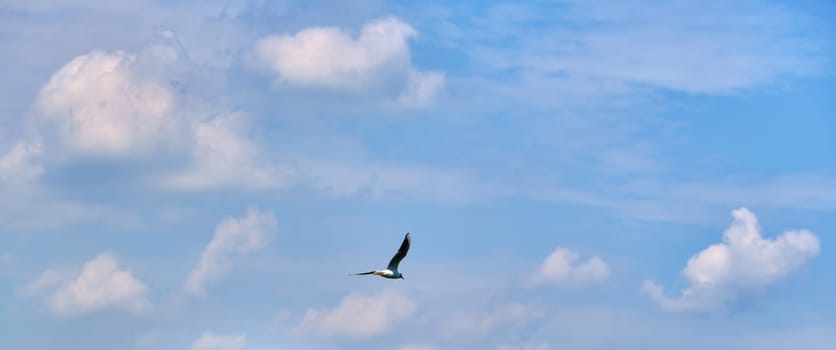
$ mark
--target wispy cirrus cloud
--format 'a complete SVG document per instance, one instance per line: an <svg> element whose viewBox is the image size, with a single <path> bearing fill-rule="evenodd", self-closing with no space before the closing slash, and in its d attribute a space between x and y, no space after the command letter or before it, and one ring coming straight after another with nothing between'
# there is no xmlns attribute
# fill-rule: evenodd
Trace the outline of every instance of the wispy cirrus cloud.
<svg viewBox="0 0 836 350"><path fill-rule="evenodd" d="M814 18L790 11L778 4L755 1L706 5L688 1L673 1L662 5L642 0L609 5L583 1L571 1L530 5L501 5L480 9L484 14L464 23L444 23L442 18L428 21L442 21L443 25L430 26L458 35L446 36L452 45L469 48L472 58L483 68L489 70L517 70L524 83L527 76L550 76L551 84L591 82L611 92L643 86L695 93L724 94L772 83L786 75L803 75L818 71L827 61L829 47L810 33L819 25ZM539 23L535 26L525 26L526 23ZM544 21L556 17L561 21Z"/></svg>
<svg viewBox="0 0 836 350"><path fill-rule="evenodd" d="M463 203L479 198L497 196L487 183L476 179L474 175L468 172L451 169L405 164L397 164L360 160L351 161L332 159L321 159L304 157L292 161L299 185L308 187L327 196L339 197L352 196L367 196L373 198L388 198L411 197L446 203Z"/></svg>

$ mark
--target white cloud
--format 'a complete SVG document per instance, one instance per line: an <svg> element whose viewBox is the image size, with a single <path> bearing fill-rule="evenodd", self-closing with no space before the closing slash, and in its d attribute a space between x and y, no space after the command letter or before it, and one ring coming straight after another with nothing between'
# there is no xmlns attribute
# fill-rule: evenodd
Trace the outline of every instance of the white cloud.
<svg viewBox="0 0 836 350"><path fill-rule="evenodd" d="M41 145L37 143L32 143L18 142L6 155L0 155L0 184L21 183L28 182L37 178L43 173L43 167L34 160L43 153Z"/></svg>
<svg viewBox="0 0 836 350"><path fill-rule="evenodd" d="M244 348L246 344L246 337L243 335L218 335L206 330L198 339L196 339L191 346L191 350L240 350Z"/></svg>
<svg viewBox="0 0 836 350"><path fill-rule="evenodd" d="M418 34L410 25L394 17L387 17L372 21L364 25L359 36L355 39L339 28L327 27L306 28L293 35L278 35L262 38L255 44L254 57L258 65L266 67L278 75L279 82L367 94L394 91L398 92L393 98L404 105L419 105L429 103L444 83L444 74L436 72L421 72L412 66L407 40Z"/></svg>
<svg viewBox="0 0 836 350"><path fill-rule="evenodd" d="M191 272L187 278L185 285L186 290L190 293L198 295L204 295L206 284L216 279L225 273L230 267L233 257L244 255L264 247L270 238L277 231L277 222L272 213L260 211L251 207L243 218L227 218L216 227L214 236L203 252L199 263Z"/></svg>
<svg viewBox="0 0 836 350"><path fill-rule="evenodd" d="M725 232L722 243L712 245L690 258L682 274L690 284L678 298L665 297L662 287L651 281L646 281L641 289L663 308L672 311L704 311L717 308L758 291L780 280L803 265L806 261L818 255L820 247L818 237L807 230L798 230L788 231L774 239L762 238L756 216L744 207L731 212L735 220Z"/></svg>
<svg viewBox="0 0 836 350"><path fill-rule="evenodd" d="M583 286L602 283L608 279L610 275L610 268L600 257L596 256L589 258L585 261L581 262L578 254L570 250L558 247L547 257L537 272L531 278L531 282L536 285L548 284L550 283L569 286Z"/></svg>
<svg viewBox="0 0 836 350"><path fill-rule="evenodd" d="M175 93L171 87L157 80L144 77L136 68L136 56L122 51L105 52L96 50L75 58L58 70L41 90L36 103L47 123L55 127L62 145L75 152L110 155L120 155L141 150L150 150L168 126L176 101Z"/></svg>
<svg viewBox="0 0 836 350"><path fill-rule="evenodd" d="M298 332L316 334L326 334L334 336L343 336L361 338L367 338L379 335L390 329L413 315L417 308L417 304L408 296L399 292L385 291L375 295L364 296L360 295L350 295L343 298L338 306L332 310L308 310L296 331Z"/></svg>
<svg viewBox="0 0 836 350"><path fill-rule="evenodd" d="M143 283L135 278L130 271L120 270L115 256L106 252L100 254L95 258L85 263L80 274L74 277L52 270L45 271L34 281L25 286L22 291L25 296L36 296L49 290L53 290L50 296L46 299L49 310L56 315L67 316L89 313L107 308L119 308L134 313L141 313L149 309L151 305L146 296L147 288Z"/></svg>

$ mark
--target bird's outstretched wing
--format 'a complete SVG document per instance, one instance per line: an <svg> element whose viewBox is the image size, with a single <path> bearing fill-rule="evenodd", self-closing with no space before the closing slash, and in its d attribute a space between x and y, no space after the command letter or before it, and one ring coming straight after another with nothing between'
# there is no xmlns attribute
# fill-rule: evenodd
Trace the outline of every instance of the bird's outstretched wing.
<svg viewBox="0 0 836 350"><path fill-rule="evenodd" d="M406 256L408 251L410 247L411 238L409 233L407 233L397 253L393 256L388 265L387 269L391 270L396 271L401 260Z"/></svg>

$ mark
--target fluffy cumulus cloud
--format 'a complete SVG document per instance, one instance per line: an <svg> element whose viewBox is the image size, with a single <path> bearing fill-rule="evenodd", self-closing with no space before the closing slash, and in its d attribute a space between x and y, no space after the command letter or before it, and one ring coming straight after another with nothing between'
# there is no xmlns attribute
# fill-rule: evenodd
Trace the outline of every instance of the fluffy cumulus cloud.
<svg viewBox="0 0 836 350"><path fill-rule="evenodd" d="M209 74L189 63L172 32L162 31L137 53L95 50L75 58L56 71L41 89L36 101L38 130L47 142L48 151L71 156L98 156L133 159L151 154L158 167L154 172L163 174L155 183L167 188L182 189L201 189L224 186L259 188L275 185L273 169L261 166L261 152L249 138L245 115L227 109L190 92L189 84L201 83L193 77ZM186 159L180 169L170 169L163 159Z"/></svg>
<svg viewBox="0 0 836 350"><path fill-rule="evenodd" d="M51 290L46 300L49 310L56 315L67 316L89 313L107 308L118 308L134 313L141 313L149 309L151 305L146 296L148 290L145 284L134 277L130 271L119 269L118 262L114 255L106 252L85 263L80 274L76 277L69 277L57 271L49 270L43 273L34 281L23 288L24 295L35 296Z"/></svg>
<svg viewBox="0 0 836 350"><path fill-rule="evenodd" d="M354 38L344 30L332 27L316 27L304 29L293 35L276 35L263 38L258 41L253 53L256 64L266 68L278 75L278 82L366 94L373 94L396 90L396 95L390 97L404 105L420 105L429 103L444 84L444 74L436 72L417 70L411 62L408 40L418 34L410 25L394 17L387 17L372 21L364 25L358 37Z"/></svg>
<svg viewBox="0 0 836 350"><path fill-rule="evenodd" d="M610 275L610 268L606 262L598 256L594 256L582 261L577 253L567 249L558 247L546 258L539 269L531 278L531 283L535 285L554 284L568 286L584 286L601 283L607 280Z"/></svg>
<svg viewBox="0 0 836 350"><path fill-rule="evenodd" d="M209 331L206 331L192 343L191 350L239 350L244 349L246 342L246 337L243 335L221 335L215 334Z"/></svg>
<svg viewBox="0 0 836 350"><path fill-rule="evenodd" d="M679 297L665 297L662 287L651 281L645 281L642 290L664 309L674 311L704 311L714 309L749 295L777 282L818 254L820 248L819 241L816 235L806 230L798 230L788 231L773 239L762 238L756 216L745 208L732 211L734 219L730 227L725 231L722 243L712 245L690 258L682 274L690 285Z"/></svg>
<svg viewBox="0 0 836 350"><path fill-rule="evenodd" d="M141 150L149 150L170 125L171 113L175 110L176 96L174 90L169 85L155 79L145 77L136 67L136 55L121 51L108 52L96 50L75 58L58 70L41 90L36 103L46 122L54 126L62 145L77 152L112 155L129 153Z"/></svg>
<svg viewBox="0 0 836 350"><path fill-rule="evenodd" d="M251 208L242 218L227 218L217 226L213 238L204 250L198 264L191 272L187 278L185 285L186 291L199 296L204 294L206 284L218 278L228 271L235 257L244 255L262 248L266 245L271 236L275 234L277 227L277 221L272 213L266 212Z"/></svg>
<svg viewBox="0 0 836 350"><path fill-rule="evenodd" d="M318 334L327 334L333 336L363 338L369 338L383 333L412 316L417 308L417 304L407 295L391 291L385 291L375 295L350 295L343 298L338 306L331 310L316 310L312 309L307 311L296 331L301 333Z"/></svg>

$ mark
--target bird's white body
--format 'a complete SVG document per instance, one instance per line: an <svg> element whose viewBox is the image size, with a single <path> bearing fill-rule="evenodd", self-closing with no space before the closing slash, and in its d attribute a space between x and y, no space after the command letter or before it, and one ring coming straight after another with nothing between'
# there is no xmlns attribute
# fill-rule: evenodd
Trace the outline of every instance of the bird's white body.
<svg viewBox="0 0 836 350"><path fill-rule="evenodd" d="M384 270L380 270L374 271L374 273L372 274L377 275L386 278L395 278L395 273L392 271L388 269L382 269Z"/></svg>

